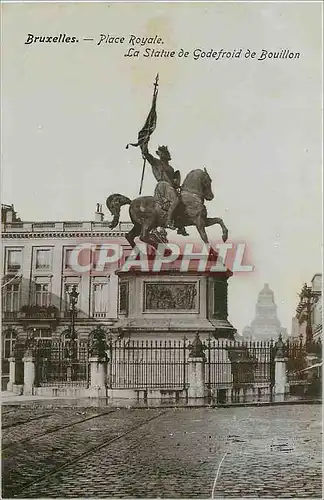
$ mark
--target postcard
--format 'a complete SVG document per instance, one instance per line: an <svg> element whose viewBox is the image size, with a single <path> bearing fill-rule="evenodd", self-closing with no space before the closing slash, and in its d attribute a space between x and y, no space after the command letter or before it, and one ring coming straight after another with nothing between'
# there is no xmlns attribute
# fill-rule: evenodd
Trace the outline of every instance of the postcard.
<svg viewBox="0 0 324 500"><path fill-rule="evenodd" d="M2 154L2 492L3 498L318 498L322 497L321 426L322 378L322 77L322 2L2 2L1 140Z"/></svg>

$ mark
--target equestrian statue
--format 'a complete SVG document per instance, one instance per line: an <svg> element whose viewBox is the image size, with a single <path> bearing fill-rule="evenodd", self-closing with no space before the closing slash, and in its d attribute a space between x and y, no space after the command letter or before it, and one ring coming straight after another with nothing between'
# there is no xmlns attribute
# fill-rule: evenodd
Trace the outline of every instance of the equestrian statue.
<svg viewBox="0 0 324 500"><path fill-rule="evenodd" d="M144 162L143 167L140 191L141 192L146 161L151 165L153 174L157 182L153 196L140 196L132 200L122 194L111 194L105 202L113 218L109 225L110 229L116 227L119 222L121 206L130 204L129 215L134 227L126 234L126 238L132 248L136 246L135 239L138 235L140 240L157 249L159 243L167 243L166 229L176 230L179 235L187 236L186 226L195 226L203 242L208 244L208 238L205 228L217 224L222 227L222 238L225 243L229 231L220 217L208 218L205 202L214 198L211 186L212 181L206 169L197 169L190 171L181 185L180 171L174 169L170 164L171 156L167 146L159 146L156 152L158 159L150 153L148 147L150 136L155 129L156 121L157 76L154 87L152 106L144 126L138 135L138 142L132 146L140 146Z"/></svg>

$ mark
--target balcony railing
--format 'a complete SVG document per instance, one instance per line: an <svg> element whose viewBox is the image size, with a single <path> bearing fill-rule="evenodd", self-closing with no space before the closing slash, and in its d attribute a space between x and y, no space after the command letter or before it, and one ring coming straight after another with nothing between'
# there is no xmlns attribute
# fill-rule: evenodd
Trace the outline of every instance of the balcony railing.
<svg viewBox="0 0 324 500"><path fill-rule="evenodd" d="M2 311L2 312L4 319L13 319L17 318L18 314L18 311Z"/></svg>
<svg viewBox="0 0 324 500"><path fill-rule="evenodd" d="M21 269L21 265L19 264L13 265L15 264L9 264L7 267L7 272L10 273L16 273Z"/></svg>
<svg viewBox="0 0 324 500"><path fill-rule="evenodd" d="M96 318L107 318L108 316L108 312L93 312L93 317Z"/></svg>
<svg viewBox="0 0 324 500"><path fill-rule="evenodd" d="M34 229L55 229L55 222L46 222L36 223L36 222L32 224Z"/></svg>
<svg viewBox="0 0 324 500"><path fill-rule="evenodd" d="M23 319L57 319L59 315L59 309L55 306L46 306L28 305L24 305L20 310L18 316Z"/></svg>
<svg viewBox="0 0 324 500"><path fill-rule="evenodd" d="M28 306L27 305L15 311L8 311L2 310L2 316L4 320L17 319L25 320L44 319L57 320L60 318L71 319L71 310L60 310L55 306L38 306L34 305ZM101 319L109 318L109 312L92 312L89 317ZM75 311L76 318L80 316L81 311Z"/></svg>

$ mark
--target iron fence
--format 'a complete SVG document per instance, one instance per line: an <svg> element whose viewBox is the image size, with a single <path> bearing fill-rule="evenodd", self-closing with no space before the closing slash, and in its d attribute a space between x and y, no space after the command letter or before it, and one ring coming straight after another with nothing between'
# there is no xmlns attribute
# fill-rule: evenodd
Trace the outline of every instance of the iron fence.
<svg viewBox="0 0 324 500"><path fill-rule="evenodd" d="M247 387L256 387L262 385L268 385L271 390L274 384L274 347L272 342L245 342L212 340L208 339L205 344L206 350L205 380L208 388L226 389L229 388L237 389Z"/></svg>
<svg viewBox="0 0 324 500"><path fill-rule="evenodd" d="M187 368L188 344L186 340L179 341L137 341L133 340L110 343L109 349L110 355L108 384L111 388L154 389L176 389L180 390L186 388L187 378Z"/></svg>
<svg viewBox="0 0 324 500"><path fill-rule="evenodd" d="M185 338L181 340L127 340L109 341L107 350L108 360L107 386L112 389L165 390L183 390L189 387L188 366L192 345ZM272 394L275 380L275 355L277 347L273 342L246 342L215 340L209 338L201 344L205 359L205 382L210 395L231 389L231 394L241 394L250 389L252 394ZM89 359L92 352L87 341L66 340L40 340L33 347L35 361L37 386L64 385L88 386L90 381ZM287 368L288 381L290 385L307 384L307 376L304 370L307 366L306 347L302 342L286 342L284 355L288 357ZM16 343L15 349L17 361L22 357L22 351Z"/></svg>
<svg viewBox="0 0 324 500"><path fill-rule="evenodd" d="M188 387L188 358L190 351L190 343L185 339L176 341L137 341L133 340L111 343L109 349L109 370L108 383L111 388L148 389L184 389ZM236 389L250 387L267 386L271 391L274 384L274 347L272 342L241 342L221 341L208 339L204 344L205 358L205 376L206 384L209 389Z"/></svg>
<svg viewBox="0 0 324 500"><path fill-rule="evenodd" d="M286 352L288 360L287 363L287 378L290 385L300 385L307 384L307 373L304 371L307 366L307 357L306 343L301 339L299 342L298 340L292 341L287 340L286 347Z"/></svg>
<svg viewBox="0 0 324 500"><path fill-rule="evenodd" d="M73 386L88 386L89 382L89 351L87 342L77 341L63 341L38 341L34 350L35 355L36 375L36 386L66 385Z"/></svg>

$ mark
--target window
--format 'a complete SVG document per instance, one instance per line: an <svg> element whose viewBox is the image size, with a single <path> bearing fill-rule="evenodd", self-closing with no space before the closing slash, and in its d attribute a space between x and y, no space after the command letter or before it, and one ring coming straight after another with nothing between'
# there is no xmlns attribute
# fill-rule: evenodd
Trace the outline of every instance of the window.
<svg viewBox="0 0 324 500"><path fill-rule="evenodd" d="M92 306L93 316L100 317L105 317L108 313L108 282L98 282L93 284Z"/></svg>
<svg viewBox="0 0 324 500"><path fill-rule="evenodd" d="M65 248L64 253L64 270L70 270L74 272L79 268L76 266L89 266L92 262L93 257L91 249L87 248L81 248L76 247L72 248Z"/></svg>
<svg viewBox="0 0 324 500"><path fill-rule="evenodd" d="M7 359L12 356L13 356L14 345L16 341L17 336L15 332L13 331L8 331L4 336L3 356L6 360Z"/></svg>
<svg viewBox="0 0 324 500"><path fill-rule="evenodd" d="M88 253L88 255L84 254L84 265L91 262L94 269L100 272L104 271L108 272L114 268L115 263L115 259L109 261L110 258L118 254L117 247L115 250L112 246L108 244L101 244L99 248L94 249L91 253ZM121 254L119 254L118 261L121 257Z"/></svg>
<svg viewBox="0 0 324 500"><path fill-rule="evenodd" d="M50 305L50 299L49 284L47 283L36 283L35 286L35 303L37 306L46 307Z"/></svg>
<svg viewBox="0 0 324 500"><path fill-rule="evenodd" d="M34 328L33 331L33 337L36 341L41 340L51 340L52 336L52 333L50 329L46 328Z"/></svg>
<svg viewBox="0 0 324 500"><path fill-rule="evenodd" d="M36 269L43 270L49 270L51 269L52 251L51 249L37 249L36 252L36 261L35 265Z"/></svg>
<svg viewBox="0 0 324 500"><path fill-rule="evenodd" d="M70 311L71 309L71 303L70 294L73 286L76 286L76 291L79 292L79 287L78 283L65 283L64 286L64 298L63 298L65 306L64 304L64 307L66 312ZM76 308L78 308L80 297L81 296L78 296L78 300L76 306Z"/></svg>
<svg viewBox="0 0 324 500"><path fill-rule="evenodd" d="M21 269L22 261L22 250L20 249L8 249L7 252L7 272L17 272Z"/></svg>
<svg viewBox="0 0 324 500"><path fill-rule="evenodd" d="M4 287L3 296L3 304L4 312L16 312L19 310L20 306L20 283L10 283Z"/></svg>
<svg viewBox="0 0 324 500"><path fill-rule="evenodd" d="M71 269L71 256L73 249L65 249L64 265L64 269Z"/></svg>

